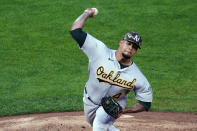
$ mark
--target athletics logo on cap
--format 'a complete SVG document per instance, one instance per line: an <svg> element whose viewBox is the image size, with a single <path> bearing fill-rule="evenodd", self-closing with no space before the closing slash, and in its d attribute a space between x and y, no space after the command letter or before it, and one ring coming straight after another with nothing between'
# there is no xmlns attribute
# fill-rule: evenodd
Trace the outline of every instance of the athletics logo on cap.
<svg viewBox="0 0 197 131"><path fill-rule="evenodd" d="M142 43L142 39L138 33L131 31L133 32L129 32L126 34L125 35L123 38L123 40L127 40L126 41L136 44L140 49L140 47Z"/></svg>

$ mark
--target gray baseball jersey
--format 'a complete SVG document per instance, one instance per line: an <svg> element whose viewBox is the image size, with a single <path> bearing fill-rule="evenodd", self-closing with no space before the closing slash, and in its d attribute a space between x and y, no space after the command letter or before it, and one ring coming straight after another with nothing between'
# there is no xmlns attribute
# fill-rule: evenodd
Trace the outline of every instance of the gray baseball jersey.
<svg viewBox="0 0 197 131"><path fill-rule="evenodd" d="M89 74L89 78L85 86L86 86L86 91L88 95L92 101L93 102L97 104L100 104L101 99L106 96L113 96L119 103L123 108L125 108L127 100L128 100L128 94L130 91L134 91L136 99L145 102L152 102L153 96L152 89L148 81L144 75L142 73L134 62L129 66L125 68L121 69L120 65L115 56L115 54L116 50L109 49L104 43L98 40L89 34L87 32L87 36L85 41L81 49L88 57L89 61L89 68L88 66Z"/></svg>

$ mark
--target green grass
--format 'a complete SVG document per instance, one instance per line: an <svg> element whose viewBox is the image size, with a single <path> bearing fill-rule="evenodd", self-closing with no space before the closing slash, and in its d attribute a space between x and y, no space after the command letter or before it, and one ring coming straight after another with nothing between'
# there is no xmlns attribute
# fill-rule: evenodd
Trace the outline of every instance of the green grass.
<svg viewBox="0 0 197 131"><path fill-rule="evenodd" d="M160 0L162 1L154 0L123 0L119 1L107 0L87 0L82 2L78 0L57 0L59 1L45 0L41 1L37 0L14 0L10 1L2 0L0 2L0 97L0 116L44 112L55 112L62 111L83 110L83 105L82 98L84 85L88 78L88 59L79 49L76 43L70 36L69 31L74 20L88 7L97 7L99 10L99 15L95 18L87 20L84 30L90 33L107 44L108 47L117 49L119 41L125 33L131 30L139 32L143 38L143 44L141 49L134 58L134 60L141 70L147 77L152 86L154 93L154 99L151 110L177 111L180 112L197 112L197 104L195 100L197 99L197 60L196 62L197 54L197 18L196 14L197 10L197 3L192 1L180 0ZM132 105L136 101L131 93L128 106Z"/></svg>

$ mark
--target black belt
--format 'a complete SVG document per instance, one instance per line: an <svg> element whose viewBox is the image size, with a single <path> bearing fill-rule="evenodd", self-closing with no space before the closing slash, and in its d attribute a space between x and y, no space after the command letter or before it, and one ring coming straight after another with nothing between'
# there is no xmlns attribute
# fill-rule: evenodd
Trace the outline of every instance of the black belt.
<svg viewBox="0 0 197 131"><path fill-rule="evenodd" d="M100 105L94 102L90 97L87 92L86 87L85 88L85 93L87 97L93 104L97 105L101 106Z"/></svg>

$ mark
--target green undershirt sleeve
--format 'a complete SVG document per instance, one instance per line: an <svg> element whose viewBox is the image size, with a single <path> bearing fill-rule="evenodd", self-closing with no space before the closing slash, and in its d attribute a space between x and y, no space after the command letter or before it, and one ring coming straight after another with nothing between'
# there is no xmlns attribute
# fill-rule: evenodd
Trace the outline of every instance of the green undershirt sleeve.
<svg viewBox="0 0 197 131"><path fill-rule="evenodd" d="M147 112L149 110L151 106L151 102L147 102L139 101L140 104L145 107L145 108Z"/></svg>
<svg viewBox="0 0 197 131"><path fill-rule="evenodd" d="M83 45L87 36L87 33L81 30L83 29L79 28L76 28L78 29L72 30L71 29L70 33L73 38L74 39L75 39L79 46L81 48Z"/></svg>

